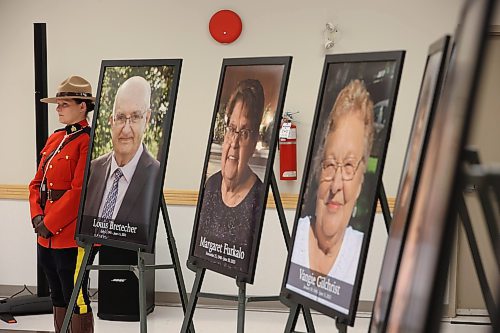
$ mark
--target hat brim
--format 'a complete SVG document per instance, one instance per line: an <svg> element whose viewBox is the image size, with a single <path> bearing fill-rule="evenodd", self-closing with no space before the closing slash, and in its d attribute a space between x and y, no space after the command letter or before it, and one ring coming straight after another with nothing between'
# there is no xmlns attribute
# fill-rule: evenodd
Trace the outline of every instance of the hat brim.
<svg viewBox="0 0 500 333"><path fill-rule="evenodd" d="M40 99L41 102L46 103L57 103L57 100L64 99L73 99L90 100L94 102L95 102L95 97L91 97L73 96L66 96L62 97L53 97Z"/></svg>

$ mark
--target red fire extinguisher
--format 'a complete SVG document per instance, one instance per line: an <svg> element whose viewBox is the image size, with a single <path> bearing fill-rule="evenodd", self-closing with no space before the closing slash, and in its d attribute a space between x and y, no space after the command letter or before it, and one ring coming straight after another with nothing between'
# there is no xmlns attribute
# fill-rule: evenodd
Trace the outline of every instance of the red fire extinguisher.
<svg viewBox="0 0 500 333"><path fill-rule="evenodd" d="M296 148L297 136L297 127L293 121L292 115L290 112L286 112L283 117L279 134L280 167L280 180L297 180L297 152Z"/></svg>

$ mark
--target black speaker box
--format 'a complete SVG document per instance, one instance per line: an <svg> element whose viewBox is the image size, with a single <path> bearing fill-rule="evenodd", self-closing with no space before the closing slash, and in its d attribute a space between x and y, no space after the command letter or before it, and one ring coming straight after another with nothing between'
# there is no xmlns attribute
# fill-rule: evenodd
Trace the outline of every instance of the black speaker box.
<svg viewBox="0 0 500 333"><path fill-rule="evenodd" d="M98 274L98 311L97 315L100 319L116 321L139 321L140 317L139 306L139 288L138 279L132 271L114 271L100 270ZM99 265L137 265L137 252L128 250L105 246L101 246L99 252ZM147 270L145 274L147 315L154 310L155 292L155 270ZM154 265L155 261L155 254L144 254L146 265Z"/></svg>

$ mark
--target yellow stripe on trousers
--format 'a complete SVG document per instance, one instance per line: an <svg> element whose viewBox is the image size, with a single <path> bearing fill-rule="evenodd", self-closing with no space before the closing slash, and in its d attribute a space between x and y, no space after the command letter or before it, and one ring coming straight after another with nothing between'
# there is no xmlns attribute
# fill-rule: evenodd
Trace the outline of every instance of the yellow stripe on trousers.
<svg viewBox="0 0 500 333"><path fill-rule="evenodd" d="M77 256L76 265L74 276L74 285L75 285L83 259L85 252L84 248L80 247L78 247L78 252ZM84 314L88 312L88 309L83 297L83 293L81 288L80 288L77 299L76 304L79 309L79 314Z"/></svg>

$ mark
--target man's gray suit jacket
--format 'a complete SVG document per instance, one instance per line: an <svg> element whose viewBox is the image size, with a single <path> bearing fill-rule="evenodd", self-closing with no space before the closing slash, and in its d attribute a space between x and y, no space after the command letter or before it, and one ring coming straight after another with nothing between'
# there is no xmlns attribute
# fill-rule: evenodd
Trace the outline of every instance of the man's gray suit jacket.
<svg viewBox="0 0 500 333"><path fill-rule="evenodd" d="M136 234L128 234L126 239L135 243L147 244L149 231L151 222L151 215L154 199L160 198L161 193L155 193L155 185L160 182L159 176L160 164L147 150L145 146L131 180L120 207L115 207L118 211L114 222L117 223L137 227ZM95 159L91 162L83 215L89 217L97 217L103 198L107 180L109 176L111 161L113 154L111 152ZM80 230L85 234L91 234L93 237L94 229L88 218L84 218L84 224ZM111 236L107 238L125 241L122 237Z"/></svg>

